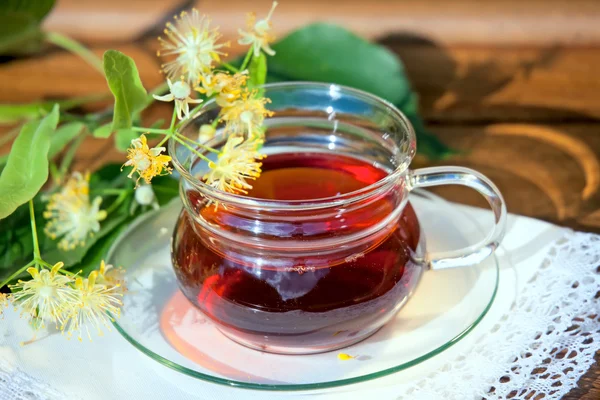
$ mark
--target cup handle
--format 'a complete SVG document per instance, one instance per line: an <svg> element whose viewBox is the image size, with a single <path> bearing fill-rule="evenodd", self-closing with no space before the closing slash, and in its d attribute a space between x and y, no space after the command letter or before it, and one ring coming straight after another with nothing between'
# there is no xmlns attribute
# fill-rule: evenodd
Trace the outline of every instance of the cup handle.
<svg viewBox="0 0 600 400"><path fill-rule="evenodd" d="M430 268L434 270L474 265L482 261L494 252L504 236L507 216L506 206L503 198L499 190L487 177L476 171L468 168L451 166L443 166L418 169L409 172L408 186L409 190L434 186L451 184L467 186L479 192L488 202L494 214L495 219L493 228L486 238L478 243L456 250L427 254L426 261Z"/></svg>

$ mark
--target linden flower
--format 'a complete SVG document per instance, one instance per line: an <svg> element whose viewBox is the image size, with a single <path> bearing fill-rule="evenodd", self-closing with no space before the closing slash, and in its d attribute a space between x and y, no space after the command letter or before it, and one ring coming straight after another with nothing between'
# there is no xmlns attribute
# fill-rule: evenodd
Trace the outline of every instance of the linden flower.
<svg viewBox="0 0 600 400"><path fill-rule="evenodd" d="M272 56L276 52L268 45L275 40L275 36L270 33L271 27L271 22L270 20L275 9L278 4L275 0L266 18L256 22L256 15L253 13L249 13L247 20L248 32L241 29L237 30L242 37L237 41L240 45L252 45L254 53L254 57L259 57L261 48L267 54Z"/></svg>
<svg viewBox="0 0 600 400"><path fill-rule="evenodd" d="M170 156L160 154L166 149L162 147L149 148L146 137L142 134L139 138L131 140L132 147L127 150L127 155L128 161L122 166L133 166L133 168L128 176L130 179L136 171L139 175L136 184L141 178L149 185L152 178L156 176L164 175L163 171L168 174L172 171L168 164L171 160Z"/></svg>
<svg viewBox="0 0 600 400"><path fill-rule="evenodd" d="M257 136L256 133L261 129L265 116L272 116L273 112L266 109L265 104L269 103L271 99L265 98L256 98L256 91L250 92L247 91L242 94L242 98L234 103L229 107L223 109L221 119L226 122L225 131L231 134L242 134L247 133L250 138Z"/></svg>
<svg viewBox="0 0 600 400"><path fill-rule="evenodd" d="M63 267L64 263L60 262L54 265L51 270L43 268L40 270L36 267L27 268L27 272L31 275L32 279L28 281L19 280L17 284L9 286L14 293L11 296L13 302L21 307L24 313L28 313L33 318L52 321L58 326L63 323L65 314L71 309L75 301L73 290L69 285L73 280L69 277L59 273L59 269Z"/></svg>
<svg viewBox="0 0 600 400"><path fill-rule="evenodd" d="M264 155L259 154L257 148L263 142L259 141L244 141L243 137L230 136L227 141L218 157L217 162L210 162L208 166L212 169L202 177L207 184L215 188L226 192L247 194L247 190L253 187L245 181L247 179L255 179L260 176L262 163L256 161L264 158Z"/></svg>
<svg viewBox="0 0 600 400"><path fill-rule="evenodd" d="M190 111L189 104L197 104L202 102L202 99L193 99L190 97L191 91L189 84L182 80L176 81L173 85L170 79L166 79L170 90L169 94L162 96L153 95L153 97L157 100L166 102L175 101L175 108L178 119L181 120L190 116Z"/></svg>
<svg viewBox="0 0 600 400"><path fill-rule="evenodd" d="M202 86L195 89L209 96L216 94L216 103L221 107L226 107L230 106L241 97L242 92L242 88L246 83L247 77L246 72L238 73L234 75L220 72L212 75L202 76L200 79Z"/></svg>
<svg viewBox="0 0 600 400"><path fill-rule="evenodd" d="M75 300L74 306L66 321L61 328L71 338L75 332L80 342L84 333L91 341L91 335L90 326L96 329L99 335L103 335L102 327L110 331L110 322L112 319L108 314L119 316L122 303L120 299L122 295L116 292L118 285L112 286L96 282L98 277L98 271L92 271L86 280L78 276L75 282L74 296Z"/></svg>
<svg viewBox="0 0 600 400"><path fill-rule="evenodd" d="M64 250L71 250L78 246L83 246L88 236L100 230L100 222L106 218L107 214L105 210L100 210L102 199L98 196L90 204L89 193L89 174L83 175L75 171L60 192L56 193L51 196L43 215L48 221L43 232L52 239L62 237L57 246Z"/></svg>
<svg viewBox="0 0 600 400"><path fill-rule="evenodd" d="M197 10L193 8L192 13L182 12L179 18L175 16L175 24L167 23L164 32L168 39L159 38L161 49L157 54L161 56L176 56L175 59L162 65L163 72L173 80L185 74L188 83L192 84L196 82L200 76L210 72L213 61L220 62L220 55L225 55L218 50L228 44L216 44L217 40L221 37L216 28L212 30L209 29L210 20L203 15L201 17Z"/></svg>
<svg viewBox="0 0 600 400"><path fill-rule="evenodd" d="M120 267L116 268L110 264L105 264L105 260L102 260L98 271L98 275L96 279L96 284L100 284L109 287L114 287L116 292L122 295L126 290L124 274L125 273L124 269Z"/></svg>

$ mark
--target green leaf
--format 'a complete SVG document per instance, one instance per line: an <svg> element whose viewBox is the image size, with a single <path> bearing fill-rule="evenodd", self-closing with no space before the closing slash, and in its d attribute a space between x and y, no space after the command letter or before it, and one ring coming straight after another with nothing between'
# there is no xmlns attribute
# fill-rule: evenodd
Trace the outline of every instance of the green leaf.
<svg viewBox="0 0 600 400"><path fill-rule="evenodd" d="M152 188L155 194L157 200L160 206L164 206L165 205L174 198L179 196L179 180L172 177L172 175L165 175L153 178L152 183Z"/></svg>
<svg viewBox="0 0 600 400"><path fill-rule="evenodd" d="M61 110L65 111L89 102L100 100L106 98L105 94L94 95L71 98L72 99L43 102L38 102L23 104L0 104L0 124L13 124L22 120L30 120L44 116L51 111L55 104L59 105Z"/></svg>
<svg viewBox="0 0 600 400"><path fill-rule="evenodd" d="M38 23L51 11L55 3L55 0L2 0L0 3L0 14L3 14L7 12L20 12L28 15Z"/></svg>
<svg viewBox="0 0 600 400"><path fill-rule="evenodd" d="M115 145L118 151L122 152L126 152L126 151L130 146L132 140L138 138L140 135L140 133L129 129L120 129L116 131L115 140Z"/></svg>
<svg viewBox="0 0 600 400"><path fill-rule="evenodd" d="M50 146L48 153L48 159L51 159L63 150L65 146L75 138L84 128L85 124L81 122L70 122L59 127L51 137Z"/></svg>
<svg viewBox="0 0 600 400"><path fill-rule="evenodd" d="M30 221L29 206L27 203L20 206L9 216L1 221L0 238L0 282L31 260L33 256L33 252L32 235ZM41 194L34 198L34 206L37 224L38 234L38 238L44 239L43 226L39 222L43 221L43 215L44 205L41 199Z"/></svg>
<svg viewBox="0 0 600 400"><path fill-rule="evenodd" d="M0 104L0 124L12 124L24 119L34 119L39 117L42 111L46 109L50 110L54 103L51 104L47 103L32 103L30 104Z"/></svg>
<svg viewBox="0 0 600 400"><path fill-rule="evenodd" d="M442 159L456 153L456 151L452 150L439 140L439 138L429 131L425 126L424 122L420 116L416 115L407 115L407 117L413 126L417 134L417 151L423 155L430 159Z"/></svg>
<svg viewBox="0 0 600 400"><path fill-rule="evenodd" d="M54 0L2 0L0 3L0 54L22 54L34 52L40 49L43 37L40 27L40 22L51 10L55 2Z"/></svg>
<svg viewBox="0 0 600 400"><path fill-rule="evenodd" d="M410 93L411 89L400 60L386 48L372 43L339 26L325 23L314 23L293 32L279 42L273 45L276 54L268 59L269 72L289 77L294 80L307 80L338 83L367 91L394 103L398 102Z"/></svg>
<svg viewBox="0 0 600 400"><path fill-rule="evenodd" d="M38 23L32 16L19 12L9 11L0 15L0 54L23 54L37 51L40 48L42 36Z"/></svg>
<svg viewBox="0 0 600 400"><path fill-rule="evenodd" d="M104 69L108 85L115 99L112 130L132 127L132 117L148 105L148 98L147 93L141 82L134 60L122 53L115 50L109 50L104 53L103 61Z"/></svg>
<svg viewBox="0 0 600 400"><path fill-rule="evenodd" d="M445 145L433 134L427 130L417 111L417 95L412 91L400 60L383 46L371 43L338 26L324 23L317 23L299 29L272 46L277 51L276 55L267 59L268 67L267 82L278 82L299 80L312 81L319 81L344 85L364 90L391 102L404 112L413 124L418 138L418 152L433 159L446 157L454 152ZM232 63L239 65L241 58Z"/></svg>
<svg viewBox="0 0 600 400"><path fill-rule="evenodd" d="M267 71L267 61L266 56L262 51L258 57L253 57L250 63L249 68L249 72L248 87L252 88L263 85L266 81Z"/></svg>
<svg viewBox="0 0 600 400"><path fill-rule="evenodd" d="M150 129L159 129L164 125L165 121L164 119L157 119L150 127Z"/></svg>
<svg viewBox="0 0 600 400"><path fill-rule="evenodd" d="M46 181L48 176L48 152L50 147L51 137L57 125L59 117L59 108L56 104L51 113L40 121L32 121L26 124L14 142L6 164L0 176L0 219L4 218L11 214L17 207L33 198L38 192Z"/></svg>
<svg viewBox="0 0 600 400"><path fill-rule="evenodd" d="M107 123L95 129L92 133L94 137L104 139L110 137L113 131L112 128L112 123Z"/></svg>

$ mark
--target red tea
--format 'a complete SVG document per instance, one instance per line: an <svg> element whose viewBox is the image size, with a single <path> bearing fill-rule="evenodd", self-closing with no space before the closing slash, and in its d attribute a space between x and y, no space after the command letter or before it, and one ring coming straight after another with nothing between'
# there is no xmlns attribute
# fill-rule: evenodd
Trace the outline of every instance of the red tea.
<svg viewBox="0 0 600 400"><path fill-rule="evenodd" d="M173 261L182 291L194 303L227 335L242 343L267 350L299 348L331 347L332 343L348 344L375 326L381 326L381 320L391 318L403 303L419 277L422 267L411 261L420 241L419 225L411 205L407 204L402 214L384 237L372 243L367 251L334 263L313 268L280 268L269 265L269 259L258 255L256 262L241 259L223 250L215 250L206 235L199 234L188 214L184 210L175 231ZM286 153L268 156L263 163L263 173L253 184L249 196L262 199L281 200L305 200L332 197L361 189L387 176L386 171L359 159L327 153ZM298 225L292 217L276 226L278 232L301 238L317 238L327 235L335 236L340 229L365 229L381 220L381 216L394 210L392 202L384 198L376 206L319 223ZM208 207L197 193L187 192L192 204L198 206L197 212L216 221L228 221L224 230L236 230L235 219L225 208ZM310 256L295 259L297 266L310 265Z"/></svg>

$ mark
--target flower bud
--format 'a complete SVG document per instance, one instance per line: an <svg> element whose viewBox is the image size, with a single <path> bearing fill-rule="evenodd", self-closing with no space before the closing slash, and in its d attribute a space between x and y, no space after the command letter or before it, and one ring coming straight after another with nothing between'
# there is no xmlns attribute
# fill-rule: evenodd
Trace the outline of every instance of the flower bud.
<svg viewBox="0 0 600 400"><path fill-rule="evenodd" d="M215 128L211 125L205 124L200 127L198 139L200 143L204 143L213 138L214 137L216 132Z"/></svg>
<svg viewBox="0 0 600 400"><path fill-rule="evenodd" d="M155 195L152 189L152 185L142 185L135 190L135 199L137 203L143 206L153 204L155 199Z"/></svg>

